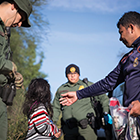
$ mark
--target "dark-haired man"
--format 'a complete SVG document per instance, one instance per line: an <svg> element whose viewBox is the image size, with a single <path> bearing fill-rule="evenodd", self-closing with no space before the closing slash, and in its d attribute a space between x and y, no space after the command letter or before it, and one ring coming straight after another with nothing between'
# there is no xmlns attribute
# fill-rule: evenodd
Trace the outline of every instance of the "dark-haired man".
<svg viewBox="0 0 140 140"><path fill-rule="evenodd" d="M14 27L18 26L19 27L21 26L26 27L30 27L30 25L28 19L29 15L31 14L32 8L31 4L30 4L29 0L4 0L0 2L0 88L1 86L0 91L0 140L6 140L7 136L7 116L6 101L4 100L3 99L5 95L5 90L3 90L4 86L9 82L9 79L12 80L10 79L14 80L14 83L17 89L22 87L23 82L23 78L21 74L17 72L17 68L15 64L10 59L11 51L10 47L9 42L10 31L7 29L10 29L10 27Z"/></svg>
<svg viewBox="0 0 140 140"><path fill-rule="evenodd" d="M79 78L80 74L80 70L78 66L74 64L71 64L67 66L65 72L66 78L69 80L66 83L61 85L58 89L55 96L53 103L53 110L54 114L53 117L53 121L56 123L58 121L60 113L61 113L62 110L62 127L64 134L64 139L67 140L96 140L97 138L95 131L91 127L88 123L87 115L88 113L92 113L95 115L96 115L95 111L92 106L92 102L91 102L90 98L86 98L78 101L72 105L70 106L62 106L59 101L59 100L62 96L60 95L69 91L81 90L82 89L93 84L92 82L81 80ZM109 98L105 95L101 95L95 97L102 105L103 109L103 113L104 112L108 113L109 109Z"/></svg>

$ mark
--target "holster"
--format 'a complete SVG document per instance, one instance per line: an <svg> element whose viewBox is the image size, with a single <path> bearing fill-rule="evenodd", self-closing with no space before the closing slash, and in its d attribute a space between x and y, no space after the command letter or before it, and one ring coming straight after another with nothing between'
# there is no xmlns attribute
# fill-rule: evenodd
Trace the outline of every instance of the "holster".
<svg viewBox="0 0 140 140"><path fill-rule="evenodd" d="M92 129L96 129L96 119L93 112L89 113L87 113L88 123L91 127Z"/></svg>
<svg viewBox="0 0 140 140"><path fill-rule="evenodd" d="M3 102L8 106L12 106L14 97L15 97L16 93L16 88L14 83L12 83L8 84L4 85L6 86L0 87L0 97L1 97Z"/></svg>
<svg viewBox="0 0 140 140"><path fill-rule="evenodd" d="M81 119L83 120L79 121L79 125L82 129L86 129L88 124L88 120L86 119Z"/></svg>

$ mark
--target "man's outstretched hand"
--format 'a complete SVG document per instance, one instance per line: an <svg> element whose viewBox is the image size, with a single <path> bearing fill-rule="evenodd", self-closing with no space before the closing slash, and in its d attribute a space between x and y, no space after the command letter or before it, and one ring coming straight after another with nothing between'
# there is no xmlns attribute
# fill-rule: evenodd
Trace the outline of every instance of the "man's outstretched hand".
<svg viewBox="0 0 140 140"><path fill-rule="evenodd" d="M63 95L63 97L59 99L61 105L62 104L64 106L69 106L78 100L78 98L76 94L76 91L72 91L74 92L68 92L64 94L61 94L62 97Z"/></svg>

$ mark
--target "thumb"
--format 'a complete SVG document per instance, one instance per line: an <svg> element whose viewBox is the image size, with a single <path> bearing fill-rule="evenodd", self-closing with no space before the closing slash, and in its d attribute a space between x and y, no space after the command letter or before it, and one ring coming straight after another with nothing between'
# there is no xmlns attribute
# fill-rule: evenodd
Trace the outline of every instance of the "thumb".
<svg viewBox="0 0 140 140"><path fill-rule="evenodd" d="M130 113L131 116L133 113L133 109L131 109L129 113Z"/></svg>
<svg viewBox="0 0 140 140"><path fill-rule="evenodd" d="M60 95L63 96L63 97L68 95L66 94L68 93L65 93Z"/></svg>

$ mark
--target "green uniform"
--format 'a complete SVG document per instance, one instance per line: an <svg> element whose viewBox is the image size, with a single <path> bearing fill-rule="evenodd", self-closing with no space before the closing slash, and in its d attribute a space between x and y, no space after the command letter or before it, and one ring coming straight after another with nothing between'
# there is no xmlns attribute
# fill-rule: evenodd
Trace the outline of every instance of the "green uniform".
<svg viewBox="0 0 140 140"><path fill-rule="evenodd" d="M67 122L72 119L77 121L78 123L76 124L79 124L80 121L86 119L86 117L87 113L91 113L92 111L95 115L95 112L91 104L90 98L86 98L79 100L78 100L73 104L70 106L64 106L60 105L59 100L62 96L60 95L69 91L75 91L80 90L88 86L81 80L79 80L76 84L72 84L68 82L59 87L56 93L53 103L53 113L54 111L53 120L55 122L57 122L59 118L59 116L62 110L62 113L63 125L64 139L67 140L96 140L97 138L97 137L93 129L88 125L87 124L87 128L83 129L78 125L77 126L71 129L68 126L66 122ZM109 110L109 98L105 95L95 96L96 99L100 100L101 103L103 107L103 111L106 112L110 111ZM88 82L88 85L92 85L94 83Z"/></svg>
<svg viewBox="0 0 140 140"><path fill-rule="evenodd" d="M4 86L7 82L8 81L5 75L9 73L11 70L12 72L12 61L9 60L10 56L10 48L8 44L8 38L6 34L5 33L5 26L2 20L0 18L0 86ZM0 140L6 140L7 134L7 110L6 105L2 100L0 97Z"/></svg>
<svg viewBox="0 0 140 140"><path fill-rule="evenodd" d="M0 85L3 85L7 83L7 78L4 76L7 74L11 71L12 71L12 61L9 60L11 51L9 46L8 43L8 38L5 32L5 26L2 20L0 18Z"/></svg>

